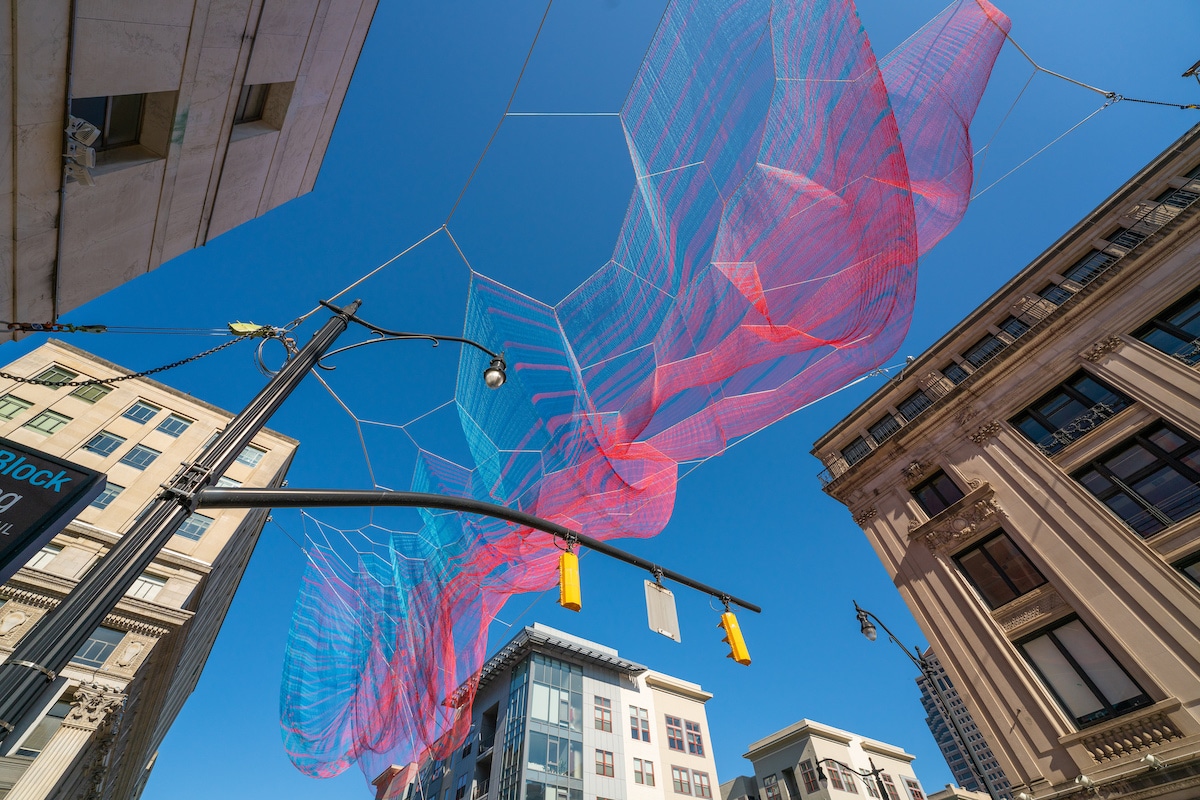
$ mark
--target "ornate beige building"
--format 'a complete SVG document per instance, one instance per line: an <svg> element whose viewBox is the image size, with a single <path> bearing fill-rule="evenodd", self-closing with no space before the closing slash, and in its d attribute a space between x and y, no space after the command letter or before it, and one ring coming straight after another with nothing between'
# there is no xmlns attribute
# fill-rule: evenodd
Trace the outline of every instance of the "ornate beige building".
<svg viewBox="0 0 1200 800"><path fill-rule="evenodd" d="M848 507L897 585L1019 797L1194 798L1200 795L1200 362L1200 133L1197 126L1153 161L890 382L815 443L814 453L826 463L825 491Z"/></svg>
<svg viewBox="0 0 1200 800"><path fill-rule="evenodd" d="M138 797L150 773L158 747L198 679L266 519L266 510L195 513L45 692L39 706L4 740L0 755L0 799L19 800ZM16 643L101 557L183 463L195 457L232 415L154 381L138 378L100 386L42 386L0 378L0 436L108 474L107 489L6 584L0 587L0 661L8 657ZM128 375L128 371L63 343L51 341L3 368L14 376L71 382ZM276 486L282 481L297 444L292 439L264 430L221 479L221 485Z"/></svg>
<svg viewBox="0 0 1200 800"><path fill-rule="evenodd" d="M0 172L0 227L12 233L0 238L0 319L43 323L312 189L378 0L11 0L0 15L0 106L11 112L11 122L0 126L0 149L7 165ZM91 125L71 124L72 116Z"/></svg>

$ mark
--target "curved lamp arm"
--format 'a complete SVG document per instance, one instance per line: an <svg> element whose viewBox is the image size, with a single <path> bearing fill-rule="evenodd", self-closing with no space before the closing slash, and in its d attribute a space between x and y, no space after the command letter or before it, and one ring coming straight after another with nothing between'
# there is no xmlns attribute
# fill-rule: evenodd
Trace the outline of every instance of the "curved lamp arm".
<svg viewBox="0 0 1200 800"><path fill-rule="evenodd" d="M877 637L876 625L872 623L872 620L887 633L889 639L898 646L922 673L926 674L929 668L929 664L921 654L919 648L914 648L916 655L910 653L887 626L874 614L862 608L854 601L857 617L863 634L870 641L875 641Z"/></svg>
<svg viewBox="0 0 1200 800"><path fill-rule="evenodd" d="M494 389L504 384L506 380L506 363L502 353L498 353L473 340L464 337L395 331L372 324L322 299L319 304L337 313L345 314L348 321L356 323L366 328L378 338L368 340L337 349L324 355L316 365L322 369L331 370L336 368L322 363L327 358L358 347L383 342L413 340L428 340L436 347L443 341L450 341L465 344L480 350L492 359L484 374L484 379L487 386Z"/></svg>

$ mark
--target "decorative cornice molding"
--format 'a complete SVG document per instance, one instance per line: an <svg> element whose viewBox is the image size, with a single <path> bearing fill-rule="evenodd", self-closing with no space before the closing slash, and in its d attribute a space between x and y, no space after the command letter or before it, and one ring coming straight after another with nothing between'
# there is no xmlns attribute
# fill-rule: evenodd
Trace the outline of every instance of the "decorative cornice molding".
<svg viewBox="0 0 1200 800"><path fill-rule="evenodd" d="M88 683L76 687L71 703L72 708L62 723L67 726L88 730L95 730L102 724L109 713L124 707L127 695L113 688L95 683Z"/></svg>
<svg viewBox="0 0 1200 800"><path fill-rule="evenodd" d="M993 612L993 618L1007 634L1043 619L1058 610L1067 606L1065 601L1054 588L1047 584Z"/></svg>
<svg viewBox="0 0 1200 800"><path fill-rule="evenodd" d="M969 434L969 438L974 442L981 445L988 440L994 437L1001 430L1001 424L999 420L994 420L977 428L973 433Z"/></svg>
<svg viewBox="0 0 1200 800"><path fill-rule="evenodd" d="M872 506L853 516L853 518L856 524L861 528L865 528L868 521L877 515L876 507Z"/></svg>
<svg viewBox="0 0 1200 800"><path fill-rule="evenodd" d="M920 480L923 476L927 465L918 460L914 460L906 466L902 468L901 472L906 484L911 484Z"/></svg>
<svg viewBox="0 0 1200 800"><path fill-rule="evenodd" d="M1124 343L1123 339L1117 335L1112 335L1095 343L1087 350L1080 354L1083 359L1094 363L1099 361L1102 357L1111 352L1114 352L1122 347Z"/></svg>
<svg viewBox="0 0 1200 800"><path fill-rule="evenodd" d="M909 526L910 537L915 540L921 540L936 553L942 553L978 535L989 531L996 520L1007 515L994 498L990 485L980 482L970 493L934 517L924 522L912 521Z"/></svg>
<svg viewBox="0 0 1200 800"><path fill-rule="evenodd" d="M105 616L104 624L114 628L152 638L159 639L170 633L169 629L154 625L137 619L111 613Z"/></svg>
<svg viewBox="0 0 1200 800"><path fill-rule="evenodd" d="M1117 760L1146 751L1178 738L1183 738L1183 734L1161 710L1155 710L1150 713L1131 719L1127 717L1117 723L1080 740L1096 764Z"/></svg>
<svg viewBox="0 0 1200 800"><path fill-rule="evenodd" d="M22 589L18 589L10 585L0 590L0 598L15 601L23 605L35 608L48 609L58 605L59 598L53 597L39 593Z"/></svg>

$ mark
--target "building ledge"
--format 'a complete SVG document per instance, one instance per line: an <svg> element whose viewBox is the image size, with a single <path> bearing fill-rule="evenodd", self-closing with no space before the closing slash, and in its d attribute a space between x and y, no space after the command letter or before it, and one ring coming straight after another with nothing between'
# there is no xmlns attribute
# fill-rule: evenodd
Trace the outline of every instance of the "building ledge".
<svg viewBox="0 0 1200 800"><path fill-rule="evenodd" d="M967 480L971 490L962 498L925 522L911 521L909 528L909 538L911 542L921 541L934 551L941 552L956 549L993 530L1006 515L995 499L992 487L986 482L975 480Z"/></svg>

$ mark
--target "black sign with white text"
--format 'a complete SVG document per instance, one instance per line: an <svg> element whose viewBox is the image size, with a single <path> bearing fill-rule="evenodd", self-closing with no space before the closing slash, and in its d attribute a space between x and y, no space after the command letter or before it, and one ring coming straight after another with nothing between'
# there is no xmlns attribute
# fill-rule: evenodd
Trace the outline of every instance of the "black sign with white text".
<svg viewBox="0 0 1200 800"><path fill-rule="evenodd" d="M105 475L0 437L0 584L6 581L100 493L106 485Z"/></svg>

